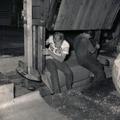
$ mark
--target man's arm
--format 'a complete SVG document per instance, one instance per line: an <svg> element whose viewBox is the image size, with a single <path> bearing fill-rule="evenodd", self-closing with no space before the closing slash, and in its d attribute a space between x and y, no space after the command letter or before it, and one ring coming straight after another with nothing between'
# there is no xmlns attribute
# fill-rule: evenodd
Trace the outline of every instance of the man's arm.
<svg viewBox="0 0 120 120"><path fill-rule="evenodd" d="M53 36L52 35L50 36L49 37L46 41L46 45L49 45L53 39Z"/></svg>
<svg viewBox="0 0 120 120"><path fill-rule="evenodd" d="M51 56L55 59L61 62L63 62L66 56L67 55L63 53L62 55L62 52L60 56L59 56L55 54L51 51L48 49L43 49L43 55L48 56L50 55Z"/></svg>
<svg viewBox="0 0 120 120"><path fill-rule="evenodd" d="M51 44L49 43L49 39L47 39L45 43L47 45Z"/></svg>
<svg viewBox="0 0 120 120"><path fill-rule="evenodd" d="M57 55L52 52L53 51L48 50L48 52L52 57L60 62L63 62L66 56L67 55L63 53L62 52L60 56Z"/></svg>

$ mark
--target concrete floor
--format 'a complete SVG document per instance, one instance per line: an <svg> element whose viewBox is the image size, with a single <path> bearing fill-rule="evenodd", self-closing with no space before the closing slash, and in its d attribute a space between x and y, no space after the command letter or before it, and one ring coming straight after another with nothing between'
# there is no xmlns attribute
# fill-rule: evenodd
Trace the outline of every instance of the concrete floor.
<svg viewBox="0 0 120 120"><path fill-rule="evenodd" d="M82 93L80 87L75 88L70 91L63 91L62 93L54 95L50 95L50 93L46 86L42 83L38 82L31 82L31 85L35 87L37 91L38 90L39 90L43 98L47 103L48 104L56 110L60 112L64 115L73 120L120 120L120 95L118 94L117 93L115 89L111 78L109 78L101 85L103 86L97 86L96 88L92 89L89 91ZM15 70L16 67L19 60L24 58L18 57L16 60L16 62L14 58L7 58L6 60L6 64L4 64L4 66L1 64L5 69L2 71L3 70L1 66L0 77L0 84L5 84L11 82L15 84L15 97L19 97L26 94L33 92L31 91L26 89L23 84L25 80L25 78L21 77ZM110 77L110 70L106 69L107 73L107 76ZM11 67L7 66L9 65L12 65ZM2 57L3 61L5 60ZM12 67L12 72L11 70Z"/></svg>
<svg viewBox="0 0 120 120"><path fill-rule="evenodd" d="M103 86L100 86L95 88L90 91L83 93L80 92L80 88L77 88L68 92L62 93L63 94L59 94L52 96L46 96L45 99L51 106L57 109L62 113L68 116L74 120L119 120L120 116L120 97L117 96L114 91L115 91L114 87L112 83L111 79L107 81L106 81Z"/></svg>
<svg viewBox="0 0 120 120"><path fill-rule="evenodd" d="M59 111L70 119L75 120L120 120L120 95L118 94L117 93L112 82L112 78L108 79L104 82L102 86L98 86L95 88L90 90L90 91L82 93L81 92L79 87L75 88L70 91L65 91L59 94L53 95L51 96L49 91L43 84L34 82L30 83L37 89L35 90L39 90L44 99L50 106ZM16 59L13 57L9 57L5 59L2 59L5 57L3 56L1 57L0 58L0 84L7 84L5 83L11 82L15 84L15 97L19 97L26 94L33 92L29 90L27 90L24 86L23 81L25 81L25 78L21 77L15 70L17 66L18 62L18 60L22 60L24 58L22 57L16 57ZM21 48L22 50L18 50L17 54L22 55L23 55L23 49L22 45L23 41L20 45L19 40L18 43L15 44L9 44L8 42L1 43L1 48L3 47L5 48L11 45L12 47L10 48L16 47L16 44L18 44L18 47L22 47ZM15 50L13 49L9 49L9 53L7 48L3 51L2 49L2 54L4 54L16 55L16 52L13 54ZM106 68L107 73L107 77L108 75L110 77L111 73L108 68L107 70ZM14 41L12 38L13 42L14 43Z"/></svg>
<svg viewBox="0 0 120 120"><path fill-rule="evenodd" d="M29 94L18 97L6 103L0 105L0 120L22 120L20 119L25 120L68 120L67 117L61 114L57 111L51 107L47 104L46 103L41 96L40 97L39 91L34 92L30 93Z"/></svg>
<svg viewBox="0 0 120 120"><path fill-rule="evenodd" d="M59 94L54 95L50 96L49 91L43 84L39 83L33 82L31 84L36 87L36 90L40 90L40 92L44 99L50 106L54 108L61 113L66 116L70 119L75 120L119 120L120 116L120 99L119 95L115 90L114 86L112 82L112 79L110 78L105 81L102 86L97 86L96 88L92 89L91 90L84 93L82 93L80 92L80 88L75 88L70 91L65 91ZM7 81L14 82L15 84L15 95L16 97L32 92L23 87L23 86L20 82L26 80L19 75L19 74L14 71L6 74L5 73L5 77L9 80ZM0 77L2 77L4 76L2 73Z"/></svg>

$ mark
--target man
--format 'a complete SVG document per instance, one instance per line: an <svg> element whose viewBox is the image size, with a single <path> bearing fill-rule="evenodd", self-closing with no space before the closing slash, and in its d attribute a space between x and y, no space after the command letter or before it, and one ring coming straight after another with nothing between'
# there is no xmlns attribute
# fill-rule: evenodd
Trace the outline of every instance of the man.
<svg viewBox="0 0 120 120"><path fill-rule="evenodd" d="M94 74L94 78L90 87L91 88L92 88L101 83L101 81L105 80L106 79L105 74L103 68L103 67L99 62L96 57L96 50L99 48L98 45L94 47L93 46L89 39L90 39L91 35L90 37L90 34L86 33L84 33L77 35L74 39L73 43L73 47L75 51L77 58L78 61L80 65L86 68Z"/></svg>
<svg viewBox="0 0 120 120"><path fill-rule="evenodd" d="M51 81L53 90L53 94L54 92L56 93L61 92L61 91L58 75L57 69L60 69L65 75L66 79L65 83L66 81L66 87L68 90L71 89L72 85L73 78L71 69L69 67L65 62L65 59L68 54L69 54L69 50L70 46L68 42L65 39L64 41L64 36L63 34L59 32L55 32L54 35L49 36L49 37L46 42L46 45L49 45L48 50L47 48L44 52L44 55L46 55L46 60L47 58L46 64L47 68L51 75Z"/></svg>

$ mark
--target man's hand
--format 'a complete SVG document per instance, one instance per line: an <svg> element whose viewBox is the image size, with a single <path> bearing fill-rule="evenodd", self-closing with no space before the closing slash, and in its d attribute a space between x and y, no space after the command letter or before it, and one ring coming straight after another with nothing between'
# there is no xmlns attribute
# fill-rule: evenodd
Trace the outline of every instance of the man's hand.
<svg viewBox="0 0 120 120"><path fill-rule="evenodd" d="M95 47L97 49L101 48L99 47L101 46L97 43Z"/></svg>
<svg viewBox="0 0 120 120"><path fill-rule="evenodd" d="M61 54L61 49L56 49L55 52L57 54Z"/></svg>
<svg viewBox="0 0 120 120"><path fill-rule="evenodd" d="M59 62L63 62L66 56L66 54L61 54L60 56L55 54L50 50L48 50L49 53L53 58L54 59L58 60Z"/></svg>
<svg viewBox="0 0 120 120"><path fill-rule="evenodd" d="M50 43L49 48L51 51L54 51L54 48Z"/></svg>
<svg viewBox="0 0 120 120"><path fill-rule="evenodd" d="M42 52L43 55L49 55L49 50L47 49L43 49Z"/></svg>

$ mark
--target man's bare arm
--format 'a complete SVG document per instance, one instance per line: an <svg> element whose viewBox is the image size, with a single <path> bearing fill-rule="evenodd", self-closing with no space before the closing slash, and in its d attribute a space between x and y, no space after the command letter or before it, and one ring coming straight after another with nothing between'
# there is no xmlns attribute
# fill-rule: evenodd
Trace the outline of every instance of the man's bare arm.
<svg viewBox="0 0 120 120"><path fill-rule="evenodd" d="M42 53L43 51L43 55L48 56L50 55L51 56L55 59L61 62L63 62L66 56L66 54L61 54L61 56L59 56L55 54L51 51L48 49L43 49Z"/></svg>
<svg viewBox="0 0 120 120"><path fill-rule="evenodd" d="M66 56L66 54L62 54L62 52L60 56L59 56L53 53L52 51L48 50L48 53L55 59L61 62L63 62Z"/></svg>
<svg viewBox="0 0 120 120"><path fill-rule="evenodd" d="M42 54L46 56L49 55L50 55L48 49L46 48L42 50Z"/></svg>

